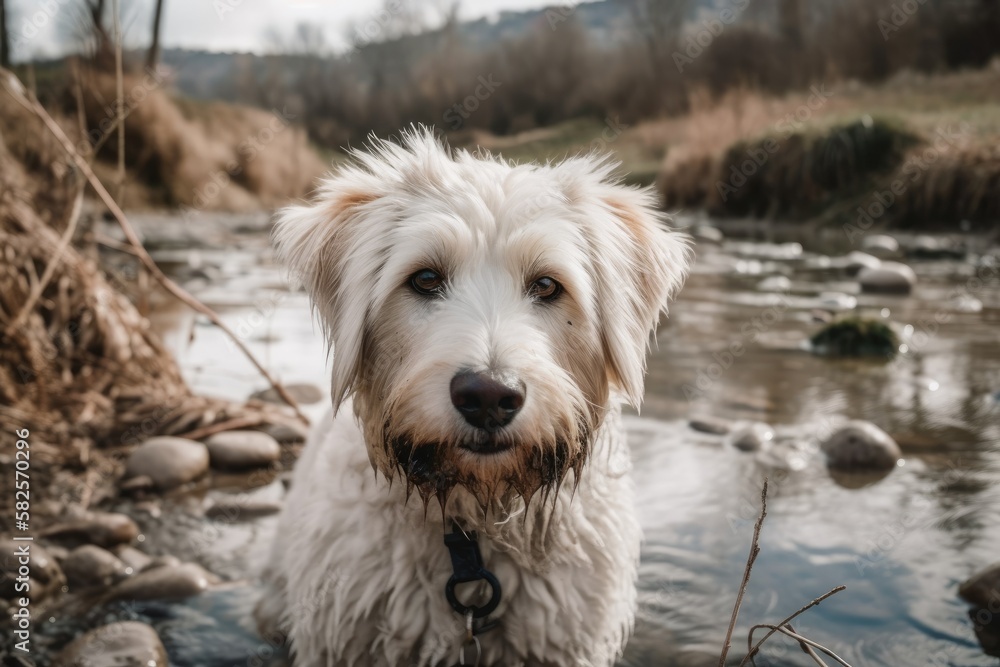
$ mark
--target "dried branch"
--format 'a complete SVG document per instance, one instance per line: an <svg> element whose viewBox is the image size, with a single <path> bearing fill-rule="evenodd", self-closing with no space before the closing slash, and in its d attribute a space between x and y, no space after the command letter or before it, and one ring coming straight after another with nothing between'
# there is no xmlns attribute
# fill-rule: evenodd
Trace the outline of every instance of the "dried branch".
<svg viewBox="0 0 1000 667"><path fill-rule="evenodd" d="M748 586L753 565L760 551L759 538L763 523L767 513L767 499L768 481L765 477L761 493L761 512L755 524L751 548L748 557L741 584L733 610L719 662L719 667L725 667L726 658L731 647L733 634L744 595Z"/></svg>
<svg viewBox="0 0 1000 667"><path fill-rule="evenodd" d="M748 649L748 653L739 664L739 667L743 667L749 659L752 663L755 656L766 641L779 630L773 629L769 632L756 644L752 644L754 631L761 628L768 627L775 627L759 624L752 627L749 632L747 641ZM809 609L819 604L826 599L846 589L846 586L840 585L821 596L816 598L785 619L778 623L777 627L790 626L790 622Z"/></svg>

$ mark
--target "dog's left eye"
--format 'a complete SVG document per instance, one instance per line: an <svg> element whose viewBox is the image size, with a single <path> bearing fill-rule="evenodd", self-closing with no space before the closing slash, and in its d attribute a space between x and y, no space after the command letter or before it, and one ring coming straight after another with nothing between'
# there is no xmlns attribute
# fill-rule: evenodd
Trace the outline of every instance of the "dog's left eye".
<svg viewBox="0 0 1000 667"><path fill-rule="evenodd" d="M546 276L537 279L528 287L528 295L536 299L544 301L551 301L556 299L561 293L563 288L560 283L550 277Z"/></svg>
<svg viewBox="0 0 1000 667"><path fill-rule="evenodd" d="M429 269L422 269L411 275L409 283L413 290L420 294L431 296L440 294L444 286L444 278L438 273Z"/></svg>

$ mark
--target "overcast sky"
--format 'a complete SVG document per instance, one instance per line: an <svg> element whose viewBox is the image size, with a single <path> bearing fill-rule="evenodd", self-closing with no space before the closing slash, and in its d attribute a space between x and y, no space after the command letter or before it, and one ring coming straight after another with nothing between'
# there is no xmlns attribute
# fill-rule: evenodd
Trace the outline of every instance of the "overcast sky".
<svg viewBox="0 0 1000 667"><path fill-rule="evenodd" d="M288 33L299 23L309 22L323 27L329 41L337 48L346 46L345 36L349 25L372 19L383 8L384 0L164 0L162 39L164 46L204 49L219 51L260 51L267 46L266 34L271 30ZM9 23L15 59L60 55L67 50L80 16L81 0L8 0ZM124 28L128 42L135 46L148 44L153 0L121 0ZM460 4L460 15L466 19L494 15L501 10L517 10L560 4L560 0L466 0ZM441 7L448 6L447 1L429 3Z"/></svg>

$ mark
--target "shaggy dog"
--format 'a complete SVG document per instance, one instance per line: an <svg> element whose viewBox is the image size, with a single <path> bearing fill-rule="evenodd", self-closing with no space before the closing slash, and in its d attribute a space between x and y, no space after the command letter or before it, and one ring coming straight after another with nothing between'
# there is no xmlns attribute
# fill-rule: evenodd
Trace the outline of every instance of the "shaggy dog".
<svg viewBox="0 0 1000 667"><path fill-rule="evenodd" d="M547 166L513 165L499 159L445 150L426 129L407 133L401 146L379 141L323 182L314 203L281 211L275 232L278 255L307 289L332 347L332 413L317 424L297 466L265 577L267 589L257 610L261 625L286 631L298 666L435 666L462 663L509 667L517 665L610 666L619 657L633 625L641 532L634 514L629 453L620 421L620 404L641 402L647 345L670 296L681 286L689 255L685 239L665 228L649 192L622 186L611 178L614 165L590 155ZM476 532L483 563L503 587L499 607L467 633L467 620L449 605L444 589L454 569L443 536ZM481 607L493 588L481 581L456 590L462 603Z"/></svg>

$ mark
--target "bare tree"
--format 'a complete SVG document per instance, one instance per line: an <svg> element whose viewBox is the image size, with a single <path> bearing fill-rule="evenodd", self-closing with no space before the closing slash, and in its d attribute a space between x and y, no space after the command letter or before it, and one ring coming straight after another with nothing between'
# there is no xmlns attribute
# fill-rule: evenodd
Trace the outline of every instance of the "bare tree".
<svg viewBox="0 0 1000 667"><path fill-rule="evenodd" d="M0 0L0 67L8 68L10 65L10 48L8 36L6 8L6 4L5 0Z"/></svg>
<svg viewBox="0 0 1000 667"><path fill-rule="evenodd" d="M152 32L151 45L147 54L146 66L148 70L155 70L159 59L160 43L160 33L163 4L163 0L156 0L156 2Z"/></svg>

